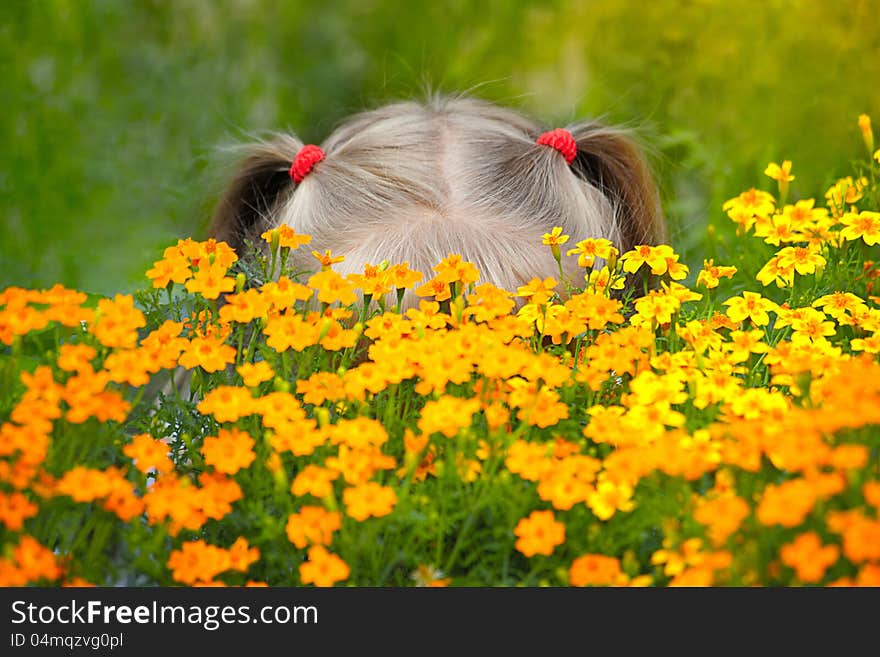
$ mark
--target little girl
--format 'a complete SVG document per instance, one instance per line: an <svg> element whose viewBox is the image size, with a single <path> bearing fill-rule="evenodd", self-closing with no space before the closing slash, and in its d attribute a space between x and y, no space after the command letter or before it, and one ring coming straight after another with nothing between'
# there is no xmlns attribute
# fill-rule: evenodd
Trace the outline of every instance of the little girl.
<svg viewBox="0 0 880 657"><path fill-rule="evenodd" d="M642 153L622 130L587 121L551 130L521 113L473 98L436 96L425 102L398 102L351 116L320 145L305 145L293 134L279 133L245 147L247 151L214 212L211 236L226 241L242 255L245 239L259 244L262 231L287 223L297 233L313 236L309 248L294 251L292 264L306 271L318 268L311 250L345 256L333 269L343 274L363 273L365 264L404 263L431 279L433 266L453 252L476 266L483 281L513 292L534 277L558 276L559 268L540 237L558 225L574 244L589 237L610 239L622 253L639 244L655 244L666 239L657 188ZM576 257L563 255L563 269L575 281Z"/></svg>

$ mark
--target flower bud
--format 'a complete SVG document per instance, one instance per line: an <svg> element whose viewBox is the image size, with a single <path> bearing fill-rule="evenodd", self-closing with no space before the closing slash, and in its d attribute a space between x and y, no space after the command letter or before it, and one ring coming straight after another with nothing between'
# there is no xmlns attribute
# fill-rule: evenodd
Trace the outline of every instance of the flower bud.
<svg viewBox="0 0 880 657"><path fill-rule="evenodd" d="M864 142L870 155L874 150L874 137L872 129L870 117L866 114L861 114L858 118L858 124L861 131Z"/></svg>

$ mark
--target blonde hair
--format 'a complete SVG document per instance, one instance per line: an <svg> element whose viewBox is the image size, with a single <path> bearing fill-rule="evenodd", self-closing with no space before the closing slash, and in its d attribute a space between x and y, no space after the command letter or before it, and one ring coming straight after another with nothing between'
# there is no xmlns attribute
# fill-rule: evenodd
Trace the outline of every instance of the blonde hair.
<svg viewBox="0 0 880 657"><path fill-rule="evenodd" d="M346 259L333 267L342 274L363 272L365 264L406 262L430 280L433 266L452 252L475 264L483 281L513 291L534 277L556 276L559 270L547 246L541 246L541 235L559 225L570 238L569 246L588 237L608 237L623 252L638 244L656 244L666 238L657 189L644 154L625 130L587 121L566 126L577 144L577 154L570 166L555 149L535 144L537 137L549 128L519 112L471 97L434 95L424 102L397 102L351 116L320 145L327 156L296 186L288 174L292 159L304 144L295 134L276 133L247 145L213 215L211 235L228 242L240 252L246 239L257 242L262 231L284 223L313 238L309 246L292 253L295 266L312 271L318 266L310 251L330 249ZM576 261L563 250L564 268L574 277Z"/></svg>

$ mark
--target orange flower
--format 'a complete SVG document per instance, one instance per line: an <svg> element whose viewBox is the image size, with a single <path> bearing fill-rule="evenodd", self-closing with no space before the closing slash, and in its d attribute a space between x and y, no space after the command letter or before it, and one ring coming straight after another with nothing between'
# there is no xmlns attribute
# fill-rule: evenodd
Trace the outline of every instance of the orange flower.
<svg viewBox="0 0 880 657"><path fill-rule="evenodd" d="M578 455L559 460L551 460L551 468L542 475L537 491L540 498L550 502L555 509L564 510L570 509L576 504L586 501L593 491L592 483L595 478L596 471L600 467L599 462L588 456L582 456Z"/></svg>
<svg viewBox="0 0 880 657"><path fill-rule="evenodd" d="M551 555L557 545L561 545L565 539L565 524L556 521L552 511L546 510L542 511L534 511L526 518L520 520L514 529L514 534L519 537L516 543L516 549L529 558L536 554Z"/></svg>
<svg viewBox="0 0 880 657"><path fill-rule="evenodd" d="M408 261L400 264L396 264L389 267L388 271L388 282L397 289L404 289L413 286L423 278L422 272L410 270Z"/></svg>
<svg viewBox="0 0 880 657"><path fill-rule="evenodd" d="M257 318L264 318L268 313L271 303L270 299L263 295L257 289L249 289L238 294L225 295L226 304L221 307L219 311L220 320L224 322L237 322L245 325Z"/></svg>
<svg viewBox="0 0 880 657"><path fill-rule="evenodd" d="M194 243L193 245L197 251L197 255L193 255L193 250L188 250L184 246L183 250L190 253L193 261L193 266L201 266L204 259L213 264L217 264L226 270L239 259L234 250L225 242L217 240L213 238L207 240L202 242Z"/></svg>
<svg viewBox="0 0 880 657"><path fill-rule="evenodd" d="M424 435L438 432L449 438L453 438L460 429L470 426L472 421L472 416L480 410L480 404L478 399L465 399L449 396L444 396L437 400L432 400L427 402L421 412L421 416L418 421L418 428Z"/></svg>
<svg viewBox="0 0 880 657"><path fill-rule="evenodd" d="M300 315L292 311L286 311L282 314L270 317L263 332L268 338L265 343L274 350L279 353L291 348L299 352L310 346L317 344L320 336L320 330L315 324L304 321Z"/></svg>
<svg viewBox="0 0 880 657"><path fill-rule="evenodd" d="M880 511L880 482L876 481L870 481L863 484L862 491L866 502L879 511Z"/></svg>
<svg viewBox="0 0 880 657"><path fill-rule="evenodd" d="M90 502L107 496L112 491L112 480L106 476L105 471L80 466L76 466L63 474L56 484L56 492L63 495L67 495L77 502Z"/></svg>
<svg viewBox="0 0 880 657"><path fill-rule="evenodd" d="M133 296L118 294L112 299L99 299L97 318L91 333L106 347L133 348L137 341L137 329L144 326L146 322L144 315L139 309L134 308L134 301Z"/></svg>
<svg viewBox="0 0 880 657"><path fill-rule="evenodd" d="M793 542L781 546L780 555L783 563L795 569L799 580L809 583L815 583L820 581L828 568L839 558L840 550L836 545L822 545L819 535L812 531L800 534Z"/></svg>
<svg viewBox="0 0 880 657"><path fill-rule="evenodd" d="M158 289L165 288L171 282L182 284L188 281L192 275L189 259L182 254L174 247L169 247L165 252L165 257L161 260L154 262L153 268L149 269L146 273L147 278L153 281L153 287Z"/></svg>
<svg viewBox="0 0 880 657"><path fill-rule="evenodd" d="M387 270L380 270L378 266L366 263L363 274L350 274L346 277L356 288L361 290L365 296L366 295L377 298L386 294L391 291L391 285L388 280L388 274Z"/></svg>
<svg viewBox="0 0 880 657"><path fill-rule="evenodd" d="M323 254L317 251L312 251L312 255L321 265L323 271L329 271L332 265L338 263L343 262L345 258L344 256L332 256L331 250L327 249ZM312 285L310 281L309 285Z"/></svg>
<svg viewBox="0 0 880 657"><path fill-rule="evenodd" d="M332 542L333 532L341 528L342 516L340 512L328 511L321 507L315 506L302 506L298 513L289 515L286 530L288 538L296 547L301 549L310 544L315 545L328 545Z"/></svg>
<svg viewBox="0 0 880 657"><path fill-rule="evenodd" d="M358 332L354 330L345 330L338 321L329 319L324 319L320 326L319 343L326 351L339 351L345 348L353 347L357 343Z"/></svg>
<svg viewBox="0 0 880 657"><path fill-rule="evenodd" d="M244 537L239 537L230 547L228 551L230 562L230 569L243 572L247 571L251 564L255 562L259 559L260 553L259 549L255 547L251 548Z"/></svg>
<svg viewBox="0 0 880 657"><path fill-rule="evenodd" d="M311 583L319 587L328 587L339 581L349 578L350 570L347 564L338 556L329 552L323 545L312 546L308 551L308 561L299 565L300 578L305 585Z"/></svg>
<svg viewBox="0 0 880 657"><path fill-rule="evenodd" d="M343 492L343 499L346 506L346 511L349 516L361 522L369 517L380 517L390 514L397 502L397 496L393 488L382 486L375 482L367 482L362 484L347 488Z"/></svg>
<svg viewBox="0 0 880 657"><path fill-rule="evenodd" d="M548 456L548 445L517 440L508 449L508 455L505 461L505 465L509 471L529 481L537 481L550 471L553 465Z"/></svg>
<svg viewBox="0 0 880 657"><path fill-rule="evenodd" d="M535 396L526 398L517 404L520 408L517 414L517 418L524 421L529 425L544 428L555 425L561 420L568 417L568 406L560 401L559 395L556 391L543 387L537 391Z"/></svg>
<svg viewBox="0 0 880 657"><path fill-rule="evenodd" d="M24 520L35 515L39 509L37 505L31 502L26 496L19 492L7 493L0 491L0 523L5 524L8 529L12 531L20 531L23 526Z"/></svg>
<svg viewBox="0 0 880 657"><path fill-rule="evenodd" d="M543 279L533 278L524 286L519 286L514 296L518 296L527 298L530 304L538 305L539 306L547 303L554 293L554 290L558 283L553 277L548 277Z"/></svg>
<svg viewBox="0 0 880 657"><path fill-rule="evenodd" d="M717 546L722 545L732 533L738 530L742 522L749 515L749 505L741 498L734 495L724 495L712 499L698 498L697 507L694 513L694 519L708 528L708 535L712 543Z"/></svg>
<svg viewBox="0 0 880 657"><path fill-rule="evenodd" d="M85 344L75 344L65 343L60 346L59 351L59 355L56 362L59 368L68 372L80 372L84 370L93 370L91 361L94 359L97 353L93 347Z"/></svg>
<svg viewBox="0 0 880 657"><path fill-rule="evenodd" d="M846 557L851 561L858 564L868 561L880 561L880 520L874 520L858 517L853 519L851 523L842 530L843 542L843 551Z"/></svg>
<svg viewBox="0 0 880 657"><path fill-rule="evenodd" d="M599 554L585 554L575 559L569 569L569 581L572 586L578 586L601 585L605 586L619 584L626 581L627 577L621 570L620 563L617 558Z"/></svg>
<svg viewBox="0 0 880 657"><path fill-rule="evenodd" d="M326 400L334 401L338 401L345 398L346 395L343 381L341 377L335 373L331 372L317 372L305 380L301 380L297 381L297 393L304 395L303 400L306 404L322 405Z"/></svg>
<svg viewBox="0 0 880 657"><path fill-rule="evenodd" d="M160 473L169 472L175 467L169 456L169 447L165 442L157 440L147 433L134 436L131 442L123 447L123 453L134 461L135 468L146 474L151 470L155 470Z"/></svg>
<svg viewBox="0 0 880 657"><path fill-rule="evenodd" d="M225 276L227 269L218 263L200 265L194 277L186 282L186 289L193 294L199 294L206 299L217 299L223 293L232 291L235 287L235 279Z"/></svg>
<svg viewBox="0 0 880 657"><path fill-rule="evenodd" d="M325 429L329 442L336 445L343 444L356 449L366 449L374 447L379 447L388 441L388 435L383 425L377 420L365 417L358 417L351 419L343 419L334 424L328 425Z"/></svg>
<svg viewBox="0 0 880 657"><path fill-rule="evenodd" d="M109 380L118 383L127 383L135 387L145 386L149 381L151 373L158 371L140 349L120 349L109 354L104 362L104 369L109 375Z"/></svg>
<svg viewBox="0 0 880 657"><path fill-rule="evenodd" d="M771 484L766 487L756 512L759 521L765 525L779 524L785 527L794 527L802 523L815 504L817 495L812 485L803 479L793 479L778 485Z"/></svg>
<svg viewBox="0 0 880 657"><path fill-rule="evenodd" d="M475 266L471 263L463 260L461 255L457 254L450 254L442 260L432 269L438 273L435 278L445 283L459 283L466 285L476 282L479 278L479 273ZM435 299L439 301L442 299Z"/></svg>
<svg viewBox="0 0 880 657"><path fill-rule="evenodd" d="M308 494L318 498L323 498L331 494L333 490L333 482L339 477L339 472L331 469L321 467L314 464L308 464L295 477L291 487L291 494L298 496L302 496Z"/></svg>
<svg viewBox="0 0 880 657"><path fill-rule="evenodd" d="M236 386L218 385L207 393L197 406L198 411L204 415L212 415L219 422L234 422L243 417L253 414L256 410L256 403L248 389Z"/></svg>
<svg viewBox="0 0 880 657"><path fill-rule="evenodd" d="M250 388L255 388L264 382L272 379L275 373L271 366L264 360L253 363L245 363L237 367L237 371L242 378L244 385Z"/></svg>
<svg viewBox="0 0 880 657"><path fill-rule="evenodd" d="M280 311L293 307L296 301L306 301L310 299L315 292L307 286L295 282L285 276L280 276L277 281L273 281L263 284L259 289L265 298L270 304L270 310Z"/></svg>
<svg viewBox="0 0 880 657"><path fill-rule="evenodd" d="M229 364L235 362L236 354L235 348L225 344L222 339L210 337L195 337L186 346L178 361L181 366L190 369L200 366L207 372L214 372L223 370Z"/></svg>
<svg viewBox="0 0 880 657"><path fill-rule="evenodd" d="M297 234L289 225L283 224L275 228L261 233L261 238L271 244L276 238L278 241L278 245L283 248L297 249L299 246L311 243L311 235Z"/></svg>
<svg viewBox="0 0 880 657"><path fill-rule="evenodd" d="M312 275L308 282L309 287L318 291L318 301L322 301L325 303L331 303L338 301L344 306L348 306L357 301L357 295L351 282L331 269L327 269Z"/></svg>
<svg viewBox="0 0 880 657"><path fill-rule="evenodd" d="M188 342L185 338L179 337L183 327L182 323L166 320L163 324L149 334L141 341L142 353L155 371L174 368L181 353Z"/></svg>
<svg viewBox="0 0 880 657"><path fill-rule="evenodd" d="M231 475L248 466L252 463L256 456L253 450L255 441L247 432L234 428L230 430L220 429L217 436L206 437L203 442L202 449L206 464L213 466L216 471Z"/></svg>
<svg viewBox="0 0 880 657"><path fill-rule="evenodd" d="M170 555L167 564L172 571L172 577L178 582L189 585L206 582L211 582L216 575L230 569L231 565L230 555L226 550L206 543L202 538L198 540L183 543L180 549L173 550Z"/></svg>
<svg viewBox="0 0 880 657"><path fill-rule="evenodd" d="M48 548L40 544L34 537L22 536L18 544L13 550L13 556L17 565L27 582L36 582L42 579L51 580L57 580L62 576L63 572L54 553Z"/></svg>
<svg viewBox="0 0 880 657"><path fill-rule="evenodd" d="M444 281L437 276L415 289L415 294L421 297L433 297L434 301L439 302L447 300L451 298L451 290L448 282Z"/></svg>

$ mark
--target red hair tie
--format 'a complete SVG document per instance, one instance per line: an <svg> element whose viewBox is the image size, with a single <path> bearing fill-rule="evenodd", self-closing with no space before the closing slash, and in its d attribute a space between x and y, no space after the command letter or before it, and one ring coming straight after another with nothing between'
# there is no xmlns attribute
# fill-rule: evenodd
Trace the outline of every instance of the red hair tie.
<svg viewBox="0 0 880 657"><path fill-rule="evenodd" d="M575 158L577 151L577 146L573 137L569 131L563 128L558 128L551 131L543 133L537 140L536 144L550 146L562 154L569 166Z"/></svg>
<svg viewBox="0 0 880 657"><path fill-rule="evenodd" d="M315 164L323 160L325 157L323 150L318 146L311 144L307 144L302 147L296 155L293 161L289 171L290 176L298 185L312 169Z"/></svg>

